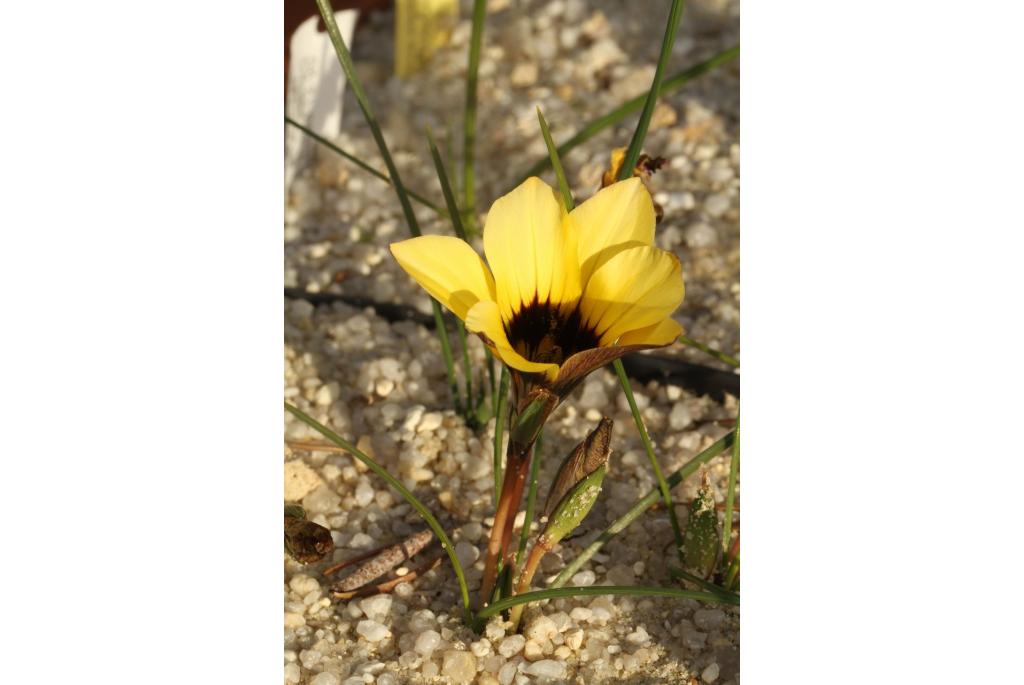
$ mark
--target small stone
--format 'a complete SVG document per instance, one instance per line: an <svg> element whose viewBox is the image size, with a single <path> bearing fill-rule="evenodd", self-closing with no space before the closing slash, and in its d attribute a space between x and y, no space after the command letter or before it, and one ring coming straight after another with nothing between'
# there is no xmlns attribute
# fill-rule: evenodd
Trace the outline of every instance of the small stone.
<svg viewBox="0 0 1024 685"><path fill-rule="evenodd" d="M567 668L565 663L549 659L544 659L533 663L525 669L528 674L543 678L559 680L565 680L567 673Z"/></svg>
<svg viewBox="0 0 1024 685"><path fill-rule="evenodd" d="M300 614L293 612L286 612L284 615L284 624L285 628L297 628L305 625L306 622L304 617Z"/></svg>
<svg viewBox="0 0 1024 685"><path fill-rule="evenodd" d="M727 197L721 194L714 193L709 195L705 198L704 207L705 211L711 216L716 218L724 215L729 208L730 201Z"/></svg>
<svg viewBox="0 0 1024 685"><path fill-rule="evenodd" d="M714 630L721 627L726 617L725 611L719 609L697 609L693 615L693 620L696 626L703 630L708 631Z"/></svg>
<svg viewBox="0 0 1024 685"><path fill-rule="evenodd" d="M718 679L720 672L720 668L717 662L713 662L705 668L701 674L701 678L707 683L713 683Z"/></svg>
<svg viewBox="0 0 1024 685"><path fill-rule="evenodd" d="M465 651L449 650L444 653L443 664L441 670L442 674L450 678L453 685L464 685L472 682L476 674L476 659L472 653Z"/></svg>
<svg viewBox="0 0 1024 685"><path fill-rule="evenodd" d="M373 538L364 533L361 532L354 535L350 541L348 547L355 549L368 549L374 546Z"/></svg>
<svg viewBox="0 0 1024 685"><path fill-rule="evenodd" d="M465 541L459 541L455 546L455 554L463 568L469 568L476 562L480 555L478 548L474 545Z"/></svg>
<svg viewBox="0 0 1024 685"><path fill-rule="evenodd" d="M669 416L669 424L671 429L677 431L685 429L692 421L692 417L687 407L681 401L674 404Z"/></svg>
<svg viewBox="0 0 1024 685"><path fill-rule="evenodd" d="M376 680L376 685L399 685L398 677L394 674L389 672L384 672L379 675Z"/></svg>
<svg viewBox="0 0 1024 685"><path fill-rule="evenodd" d="M356 627L356 632L369 642L379 642L385 639L391 635L390 630L382 624L374 620L360 620Z"/></svg>
<svg viewBox="0 0 1024 685"><path fill-rule="evenodd" d="M523 654L527 661L536 661L541 659L544 655L543 649L539 643L532 641L527 641L524 647Z"/></svg>
<svg viewBox="0 0 1024 685"><path fill-rule="evenodd" d="M375 393L381 397L387 397L395 389L395 381L388 379L381 379L375 383Z"/></svg>
<svg viewBox="0 0 1024 685"><path fill-rule="evenodd" d="M574 651L578 651L582 645L584 637L584 632L582 629L578 629L567 632L565 636L565 645L569 647Z"/></svg>
<svg viewBox="0 0 1024 685"><path fill-rule="evenodd" d="M363 612L368 618L376 621L380 621L386 618L390 613L393 599L390 595L381 594L363 599L360 603L360 607Z"/></svg>
<svg viewBox="0 0 1024 685"><path fill-rule="evenodd" d="M425 657L429 658L441 643L441 637L439 633L433 630L427 630L422 632L417 636L414 647L415 651Z"/></svg>
<svg viewBox="0 0 1024 685"><path fill-rule="evenodd" d="M713 246L718 243L718 236L716 231L710 226L703 222L697 222L692 224L685 230L684 235L687 245L693 248L704 248Z"/></svg>
<svg viewBox="0 0 1024 685"><path fill-rule="evenodd" d="M436 663L430 661L425 661L420 671L424 678L428 679L432 679L437 676L440 670Z"/></svg>
<svg viewBox="0 0 1024 685"><path fill-rule="evenodd" d="M299 658L304 668L311 669L322 659L322 653L316 650L310 649L308 650L304 650L299 654Z"/></svg>
<svg viewBox="0 0 1024 685"><path fill-rule="evenodd" d="M284 681L288 683L299 683L301 676L301 671L297 663L289 663L284 668Z"/></svg>
<svg viewBox="0 0 1024 685"><path fill-rule="evenodd" d="M293 460L285 463L284 468L284 498L286 502L296 502L301 500L320 485L322 481L319 475L314 470L301 460Z"/></svg>
<svg viewBox="0 0 1024 685"><path fill-rule="evenodd" d="M575 586L588 586L593 585L596 580L596 576L594 571L588 569L575 573L572 578L572 584Z"/></svg>
<svg viewBox="0 0 1024 685"><path fill-rule="evenodd" d="M417 432L422 433L431 432L436 430L442 425L443 417L440 412L430 412L424 414L417 427Z"/></svg>
<svg viewBox="0 0 1024 685"><path fill-rule="evenodd" d="M501 685L510 685L517 674L517 665L510 661L500 668L498 675L498 680Z"/></svg>
<svg viewBox="0 0 1024 685"><path fill-rule="evenodd" d="M498 650L502 656L509 658L520 652L523 648L526 642L526 638L522 635L514 634L503 639L499 645Z"/></svg>
<svg viewBox="0 0 1024 685"><path fill-rule="evenodd" d="M527 87L536 83L538 76L538 68L536 64L531 62L523 62L516 65L511 74L510 78L513 85L519 87Z"/></svg>
<svg viewBox="0 0 1024 685"><path fill-rule="evenodd" d="M473 521L466 524L462 527L462 534L465 539L471 542L476 542L481 537L483 530L482 526L479 522Z"/></svg>
<svg viewBox="0 0 1024 685"><path fill-rule="evenodd" d="M607 573L606 577L611 584L616 585L632 585L634 582L634 576L633 569L629 566L621 564L612 567Z"/></svg>
<svg viewBox="0 0 1024 685"><path fill-rule="evenodd" d="M338 685L340 681L338 676L335 674L330 672L324 671L313 678L309 681L310 685Z"/></svg>
<svg viewBox="0 0 1024 685"><path fill-rule="evenodd" d="M355 489L355 499L357 504L361 507L366 507L374 500L375 492L374 488L366 480L362 480Z"/></svg>
<svg viewBox="0 0 1024 685"><path fill-rule="evenodd" d="M317 392L314 400L317 405L322 406L330 406L340 395L340 386L336 381L331 382L320 387Z"/></svg>
<svg viewBox="0 0 1024 685"><path fill-rule="evenodd" d="M301 596L305 596L314 591L320 589L318 581L310 576L303 574L296 574L289 582L289 586L293 592Z"/></svg>
<svg viewBox="0 0 1024 685"><path fill-rule="evenodd" d="M570 615L571 618L578 623L582 623L587 622L591 619L593 612L589 607L576 607L571 610Z"/></svg>
<svg viewBox="0 0 1024 685"><path fill-rule="evenodd" d="M497 678L489 673L484 673L476 680L477 685L499 685L499 682Z"/></svg>
<svg viewBox="0 0 1024 685"><path fill-rule="evenodd" d="M559 632L554 622L548 617L544 615L539 615L527 625L524 631L525 637L530 640L536 640L549 639Z"/></svg>
<svg viewBox="0 0 1024 685"><path fill-rule="evenodd" d="M638 626L635 631L626 636L626 641L635 645L644 645L649 641L650 637L646 630L643 626Z"/></svg>
<svg viewBox="0 0 1024 685"><path fill-rule="evenodd" d="M325 484L321 484L303 498L301 503L310 517L318 513L331 514L336 513L339 508L341 498Z"/></svg>

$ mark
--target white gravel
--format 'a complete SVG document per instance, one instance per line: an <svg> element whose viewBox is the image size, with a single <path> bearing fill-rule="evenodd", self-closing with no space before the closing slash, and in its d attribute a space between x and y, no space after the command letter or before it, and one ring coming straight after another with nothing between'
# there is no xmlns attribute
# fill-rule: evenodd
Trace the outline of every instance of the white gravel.
<svg viewBox="0 0 1024 685"><path fill-rule="evenodd" d="M396 541L424 527L418 515L360 463L344 454L285 450L285 497L305 506L311 519L330 528L337 548L330 560L307 567L284 558L284 678L286 683L345 684L633 682L738 683L739 611L680 600L596 596L554 600L526 609L522 636L494 618L480 636L462 626L458 588L448 562L388 596L333 601L319 572L326 564ZM492 422L474 434L449 407L443 365L435 335L412 322L389 323L369 310L288 300L285 307L285 398L358 445L406 483L443 520L475 589L493 513ZM622 3L612 0L491 1L482 57L477 162L480 212L544 151L534 109L541 104L557 140L650 85L666 8L659 0ZM739 115L738 66L721 67L662 100L645 147L669 160L652 185L665 213L656 241L682 259L688 294L676 317L693 337L735 355L739 342ZM407 304L429 313L429 299L392 263L386 243L407 236L397 203L389 187L327 153L296 179L285 219L285 285ZM429 123L445 150L448 127L460 121L470 3L463 2L463 21L424 75L402 83L390 78L392 15L376 14L356 33L354 57L407 185L431 198L441 199L421 131ZM564 455L604 413L615 420L613 452L603 493L578 533L548 555L534 585L543 586L605 527L654 486L649 464L614 375L600 370L552 418L546 431L540 482L547 483ZM633 385L663 468L669 473L727 431L713 421L736 416L735 398L719 403L669 384ZM619 584L670 585L665 562L671 552L672 530L662 507L644 515L572 576L572 585ZM739 42L737 1L699 0L687 3L670 73ZM611 147L628 143L632 119L579 147L564 159L576 197L585 198L596 189ZM382 167L355 101L351 101L339 145ZM728 460L719 456L709 468L719 501L724 495ZM288 414L284 430L288 440L322 440ZM430 210L417 209L425 233L451 232ZM716 361L677 345L664 353L715 366ZM683 499L694 496L697 478L676 489ZM481 361L483 349L474 339L471 352Z"/></svg>

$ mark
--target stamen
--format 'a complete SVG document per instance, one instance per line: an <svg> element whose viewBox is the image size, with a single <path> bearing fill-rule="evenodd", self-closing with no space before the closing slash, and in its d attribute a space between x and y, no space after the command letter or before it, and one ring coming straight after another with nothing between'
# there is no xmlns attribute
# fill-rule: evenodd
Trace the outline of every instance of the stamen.
<svg viewBox="0 0 1024 685"><path fill-rule="evenodd" d="M584 324L579 308L579 303L551 303L549 299L541 303L535 296L532 302L526 304L505 323L505 331L513 347L526 359L536 362L560 363L576 352L597 346L599 338L592 329Z"/></svg>

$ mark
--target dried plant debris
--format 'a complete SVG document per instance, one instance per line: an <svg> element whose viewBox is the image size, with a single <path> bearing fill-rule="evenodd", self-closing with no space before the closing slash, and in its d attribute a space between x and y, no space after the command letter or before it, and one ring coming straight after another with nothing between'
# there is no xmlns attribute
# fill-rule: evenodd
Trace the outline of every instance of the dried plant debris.
<svg viewBox="0 0 1024 685"><path fill-rule="evenodd" d="M414 534L394 545L374 550L337 564L325 570L324 575L332 575L358 562L367 560L336 584L332 590L335 597L343 599L347 596L353 596L366 586L403 563L410 560L430 544L435 537L430 528ZM410 581L440 561L440 556L436 555L422 567L411 573L405 573L387 582L374 587L386 587L386 591L400 583Z"/></svg>
<svg viewBox="0 0 1024 685"><path fill-rule="evenodd" d="M299 562L307 564L317 562L333 551L334 545L330 531L324 527L307 520L305 510L300 505L285 505L284 512L284 540L285 550Z"/></svg>

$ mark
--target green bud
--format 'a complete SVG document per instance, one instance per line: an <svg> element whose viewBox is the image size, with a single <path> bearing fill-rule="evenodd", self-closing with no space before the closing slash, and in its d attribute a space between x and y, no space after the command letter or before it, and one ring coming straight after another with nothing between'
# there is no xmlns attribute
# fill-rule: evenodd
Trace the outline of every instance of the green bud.
<svg viewBox="0 0 1024 685"><path fill-rule="evenodd" d="M581 481L562 499L549 519L543 533L540 537L541 544L548 548L552 546L578 527L589 512L598 497L606 471L606 466L602 465Z"/></svg>
<svg viewBox="0 0 1024 685"><path fill-rule="evenodd" d="M703 578L710 577L715 567L721 546L715 502L709 476L704 472L702 485L691 505L687 526L683 538L683 557L687 570Z"/></svg>

